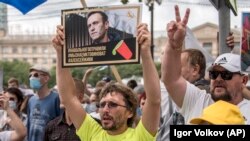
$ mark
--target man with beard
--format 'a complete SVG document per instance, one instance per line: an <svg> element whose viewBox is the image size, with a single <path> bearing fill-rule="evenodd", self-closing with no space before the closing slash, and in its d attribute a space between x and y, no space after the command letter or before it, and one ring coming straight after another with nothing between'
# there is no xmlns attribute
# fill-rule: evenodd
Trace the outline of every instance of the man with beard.
<svg viewBox="0 0 250 141"><path fill-rule="evenodd" d="M76 92L72 77L69 68L62 68L62 54L64 35L62 26L57 26L57 34L52 41L57 54L57 68L56 72L57 76L57 81L59 93L61 100L69 114L72 121L77 130L77 134L81 140L88 141L108 141L112 140L127 141L151 141L156 139L156 134L158 129L160 116L160 103L161 99L160 92L160 87L158 74L156 68L152 59L150 46L151 42L151 37L146 24L140 24L137 28L137 41L140 47L142 62L143 74L145 90L147 98L144 105L142 118L138 125L134 128L131 128L136 115L137 99L135 93L125 85L116 83L110 83L104 87L100 95L100 99L99 110L101 118L101 126L93 119L86 112L82 107L81 104L74 95Z"/></svg>
<svg viewBox="0 0 250 141"><path fill-rule="evenodd" d="M195 117L199 117L202 113L203 109L218 100L223 100L229 102L238 106L246 120L246 124L250 124L250 114L248 110L250 103L248 100L244 99L242 94L243 86L248 82L248 77L241 72L240 62L240 56L235 54L227 53L220 55L210 67L209 70L209 76L211 80L210 85L210 89L211 95L206 93L207 92L196 87L192 84L185 80L181 74L181 50L185 36L186 30L186 26L188 21L190 10L187 8L185 16L182 21L181 19L178 6L175 6L176 21L172 21L167 24L167 28L168 40L165 50L162 63L162 79L169 93L177 106L181 108L180 110L185 119L185 123L189 123L190 119Z"/></svg>

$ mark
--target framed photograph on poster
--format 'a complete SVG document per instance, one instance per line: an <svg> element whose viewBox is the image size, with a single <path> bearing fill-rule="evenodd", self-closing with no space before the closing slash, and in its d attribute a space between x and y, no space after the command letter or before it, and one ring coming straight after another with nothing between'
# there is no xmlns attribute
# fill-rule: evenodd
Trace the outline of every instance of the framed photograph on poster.
<svg viewBox="0 0 250 141"><path fill-rule="evenodd" d="M139 50L138 45L136 41L136 29L137 25L141 22L141 5L123 5L121 6L90 7L84 8L62 10L62 24L64 27L65 37L65 41L63 51L63 58L62 67L73 67L82 66L119 64L140 63Z"/></svg>
<svg viewBox="0 0 250 141"><path fill-rule="evenodd" d="M242 12L242 30L241 47L241 67L242 71L249 72L250 72L250 12Z"/></svg>

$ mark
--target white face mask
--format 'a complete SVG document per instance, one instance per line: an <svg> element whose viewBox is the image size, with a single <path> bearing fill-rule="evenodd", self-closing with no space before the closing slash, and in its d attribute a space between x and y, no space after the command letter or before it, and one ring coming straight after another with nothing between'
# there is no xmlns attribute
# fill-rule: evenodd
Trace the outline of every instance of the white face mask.
<svg viewBox="0 0 250 141"><path fill-rule="evenodd" d="M15 101L9 101L9 106L12 110L16 110L17 109L17 105Z"/></svg>

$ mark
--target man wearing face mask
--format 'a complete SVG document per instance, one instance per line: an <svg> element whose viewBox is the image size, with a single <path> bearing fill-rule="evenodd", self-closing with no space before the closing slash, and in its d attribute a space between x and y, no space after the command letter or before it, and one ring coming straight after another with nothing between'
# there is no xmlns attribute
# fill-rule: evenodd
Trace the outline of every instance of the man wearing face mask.
<svg viewBox="0 0 250 141"><path fill-rule="evenodd" d="M17 88L12 87L7 89L6 89L4 93L9 99L9 106L18 116L22 121L25 126L26 126L27 122L27 115L21 112L20 109L22 103L24 99L23 98L23 93ZM10 126L9 124L6 124L3 128L2 130L7 131L13 130Z"/></svg>
<svg viewBox="0 0 250 141"><path fill-rule="evenodd" d="M49 71L45 68L37 65L30 68L30 73L29 75L30 87L37 93L29 99L27 107L27 115L28 119L27 123L28 135L28 141L43 141L43 140L45 129L46 124L51 120L60 115L61 112L60 107L60 102L58 94L56 91L52 91L48 86L48 83L50 79L50 75Z"/></svg>

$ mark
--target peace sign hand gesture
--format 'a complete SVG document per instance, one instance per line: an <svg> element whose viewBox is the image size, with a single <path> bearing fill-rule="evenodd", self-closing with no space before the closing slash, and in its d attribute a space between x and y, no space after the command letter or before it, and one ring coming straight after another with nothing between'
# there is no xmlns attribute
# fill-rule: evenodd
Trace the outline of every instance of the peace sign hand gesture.
<svg viewBox="0 0 250 141"><path fill-rule="evenodd" d="M171 22L167 24L167 30L169 41L169 45L173 48L171 49L177 50L181 49L186 32L186 26L188 22L190 11L189 7L188 9L187 9L184 17L182 21L181 19L178 6L176 4L175 9L176 21L171 21Z"/></svg>

